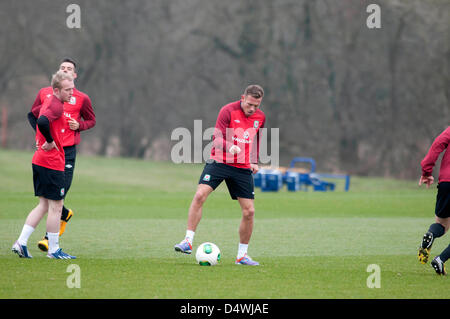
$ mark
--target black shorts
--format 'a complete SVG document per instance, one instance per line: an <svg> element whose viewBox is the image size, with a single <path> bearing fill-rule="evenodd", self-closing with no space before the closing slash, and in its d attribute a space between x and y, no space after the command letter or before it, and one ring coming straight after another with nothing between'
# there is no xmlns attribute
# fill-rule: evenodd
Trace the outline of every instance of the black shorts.
<svg viewBox="0 0 450 319"><path fill-rule="evenodd" d="M65 193L65 184L64 171L53 170L48 168L32 164L33 174L33 180L35 196L43 197L47 199L54 200L60 200L64 199Z"/></svg>
<svg viewBox="0 0 450 319"><path fill-rule="evenodd" d="M438 217L442 218L446 218L450 217L450 182L442 182L437 185L438 191L436 201L435 215Z"/></svg>
<svg viewBox="0 0 450 319"><path fill-rule="evenodd" d="M250 169L238 168L226 164L220 163L214 161L206 164L199 180L199 184L206 184L210 186L215 190L224 179L225 181L232 199L243 198L254 199L254 181L252 173Z"/></svg>

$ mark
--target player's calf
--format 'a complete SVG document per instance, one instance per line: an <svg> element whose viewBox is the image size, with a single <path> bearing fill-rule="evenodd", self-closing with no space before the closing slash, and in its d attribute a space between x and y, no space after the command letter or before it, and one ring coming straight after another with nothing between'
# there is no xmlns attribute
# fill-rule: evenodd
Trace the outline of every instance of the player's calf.
<svg viewBox="0 0 450 319"><path fill-rule="evenodd" d="M73 211L71 209L67 209L64 207L63 206L63 211L61 217L60 227L59 236L61 236L65 231L66 225L73 215Z"/></svg>

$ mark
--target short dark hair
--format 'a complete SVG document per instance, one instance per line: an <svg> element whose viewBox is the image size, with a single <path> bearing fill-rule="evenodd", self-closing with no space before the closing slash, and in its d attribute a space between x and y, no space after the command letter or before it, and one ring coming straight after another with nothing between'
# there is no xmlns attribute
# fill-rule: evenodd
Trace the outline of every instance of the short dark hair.
<svg viewBox="0 0 450 319"><path fill-rule="evenodd" d="M74 71L77 67L76 62L74 61L75 60L69 57L66 57L62 59L61 63L68 62L74 65Z"/></svg>
<svg viewBox="0 0 450 319"><path fill-rule="evenodd" d="M262 98L264 95L264 91L262 87L258 85L254 84L252 84L247 87L244 92L244 96L245 96L249 95L255 98Z"/></svg>

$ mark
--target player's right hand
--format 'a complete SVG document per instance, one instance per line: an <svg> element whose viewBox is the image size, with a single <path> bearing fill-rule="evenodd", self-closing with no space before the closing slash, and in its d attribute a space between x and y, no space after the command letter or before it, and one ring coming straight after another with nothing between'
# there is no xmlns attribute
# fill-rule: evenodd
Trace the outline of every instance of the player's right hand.
<svg viewBox="0 0 450 319"><path fill-rule="evenodd" d="M241 149L236 145L234 145L229 148L229 153L233 154L237 154L241 152Z"/></svg>
<svg viewBox="0 0 450 319"><path fill-rule="evenodd" d="M431 176L421 176L419 182L419 186L423 185L421 184L426 184L428 189L430 186L430 185L434 183L434 177L430 175Z"/></svg>

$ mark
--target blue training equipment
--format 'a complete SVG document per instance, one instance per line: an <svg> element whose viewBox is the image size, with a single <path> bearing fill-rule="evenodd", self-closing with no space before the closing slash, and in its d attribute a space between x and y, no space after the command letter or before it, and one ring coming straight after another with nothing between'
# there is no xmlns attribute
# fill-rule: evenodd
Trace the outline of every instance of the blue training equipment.
<svg viewBox="0 0 450 319"><path fill-rule="evenodd" d="M283 175L279 170L273 169L261 169L258 173L254 174L254 187L260 187L263 192L274 191L279 191L286 183L287 190L292 192L301 191L307 191L310 187L315 191L335 191L336 184L322 179L345 179L345 192L349 191L350 183L350 176L342 174L332 174L316 173L316 164L314 158L302 157L295 157L291 162L289 167ZM291 169L295 168L295 164L301 162L311 164L311 168L309 173L303 173L295 172Z"/></svg>
<svg viewBox="0 0 450 319"><path fill-rule="evenodd" d="M276 170L267 170L261 174L261 190L264 192L275 191L279 191L283 186L283 175L280 171Z"/></svg>

